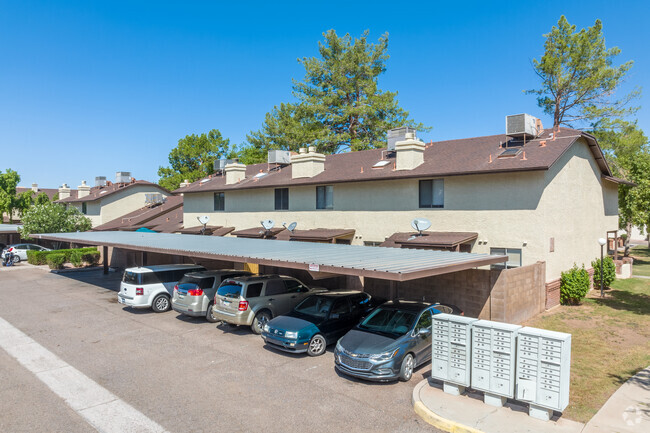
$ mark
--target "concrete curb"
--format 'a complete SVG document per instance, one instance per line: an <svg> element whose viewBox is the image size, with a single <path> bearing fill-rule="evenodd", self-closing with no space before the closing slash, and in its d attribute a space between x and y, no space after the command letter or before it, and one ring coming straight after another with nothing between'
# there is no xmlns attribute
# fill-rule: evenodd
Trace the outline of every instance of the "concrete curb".
<svg viewBox="0 0 650 433"><path fill-rule="evenodd" d="M485 433L480 430L458 423L452 420L446 419L438 415L426 407L420 398L420 391L424 386L428 386L428 381L425 379L418 384L414 389L412 395L412 401L415 413L423 419L427 423L441 430L452 433Z"/></svg>

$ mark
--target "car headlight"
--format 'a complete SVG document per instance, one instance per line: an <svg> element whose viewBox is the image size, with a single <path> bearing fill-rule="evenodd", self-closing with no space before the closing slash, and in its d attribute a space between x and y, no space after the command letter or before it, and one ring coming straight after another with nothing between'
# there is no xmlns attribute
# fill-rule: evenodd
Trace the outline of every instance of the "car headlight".
<svg viewBox="0 0 650 433"><path fill-rule="evenodd" d="M298 332L296 331L292 331L294 332L285 332L285 338L294 339L296 339L298 336Z"/></svg>
<svg viewBox="0 0 650 433"><path fill-rule="evenodd" d="M263 331L268 333L270 330L270 328L268 324L264 324L263 329Z"/></svg>
<svg viewBox="0 0 650 433"><path fill-rule="evenodd" d="M339 352L343 352L344 350L341 344L340 345L340 341L337 341L336 347L336 351Z"/></svg>
<svg viewBox="0 0 650 433"><path fill-rule="evenodd" d="M400 349L398 348L393 351L391 351L383 353L370 355L370 357L369 358L374 360L385 361L393 358L398 353Z"/></svg>

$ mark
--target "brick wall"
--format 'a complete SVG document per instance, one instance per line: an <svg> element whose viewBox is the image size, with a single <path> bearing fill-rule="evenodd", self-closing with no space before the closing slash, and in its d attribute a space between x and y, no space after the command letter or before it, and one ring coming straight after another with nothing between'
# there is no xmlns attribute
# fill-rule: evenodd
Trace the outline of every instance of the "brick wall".
<svg viewBox="0 0 650 433"><path fill-rule="evenodd" d="M556 306L560 304L560 284L561 280L557 279L545 284L546 292L546 299L545 308L549 309Z"/></svg>

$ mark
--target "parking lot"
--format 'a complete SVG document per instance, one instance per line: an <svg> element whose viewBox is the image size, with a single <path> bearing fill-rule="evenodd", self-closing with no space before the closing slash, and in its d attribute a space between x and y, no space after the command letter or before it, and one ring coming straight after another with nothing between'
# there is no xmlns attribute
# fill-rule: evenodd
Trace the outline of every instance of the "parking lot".
<svg viewBox="0 0 650 433"><path fill-rule="evenodd" d="M53 274L43 269L23 265L0 270L0 317L151 420L170 432L309 431L435 431L412 411L411 398L412 388L430 372L429 366L418 369L410 382L381 384L358 381L339 375L334 369L332 347L322 356L316 358L282 353L264 347L262 340L248 329L209 323L203 319L188 318L172 311L160 314L147 310L131 310L117 303L117 291L121 274L113 273L105 276L99 271ZM4 351L0 349L0 432L41 431L80 432L94 430L85 420L33 374Z"/></svg>

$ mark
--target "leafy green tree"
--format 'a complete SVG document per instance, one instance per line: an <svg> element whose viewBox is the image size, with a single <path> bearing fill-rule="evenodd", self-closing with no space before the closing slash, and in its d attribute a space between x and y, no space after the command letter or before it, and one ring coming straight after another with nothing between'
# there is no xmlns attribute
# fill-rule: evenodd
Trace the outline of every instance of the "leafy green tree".
<svg viewBox="0 0 650 433"><path fill-rule="evenodd" d="M179 141L177 146L170 151L169 158L170 167L160 167L158 171L160 178L159 184L167 189L174 190L186 179L192 182L207 176L213 172L213 162L221 158L230 158L236 156L235 149L231 147L229 139L224 139L219 130L214 129L206 133L189 135Z"/></svg>
<svg viewBox="0 0 650 433"><path fill-rule="evenodd" d="M242 149L242 161L256 156L256 162L263 160L268 149L282 149L295 151L307 145L314 145L321 153L335 153L347 150L355 151L385 146L385 134L388 129L406 125L422 130L431 129L412 121L407 111L398 106L397 92L381 91L378 86L378 77L386 71L388 35L380 37L377 44L368 42L368 30L359 38L353 38L348 34L339 37L333 29L323 34L325 42L319 42L319 57L297 59L306 68L303 81L293 81L293 94L299 101L294 104L281 104L267 114L262 130L248 134L247 140L252 149Z"/></svg>
<svg viewBox="0 0 650 433"><path fill-rule="evenodd" d="M593 26L576 32L576 26L570 24L563 14L550 33L546 34L545 51L540 60L533 59L533 68L542 81L542 88L526 92L538 95L538 105L543 108L545 113L553 117L554 129L562 125L572 126L577 122L595 123L604 118L620 118L635 111L638 107L630 107L629 102L640 94L638 89L620 98L615 98L615 93L634 62L629 61L617 66L613 66L613 60L621 53L618 47L606 48L600 20L596 20Z"/></svg>
<svg viewBox="0 0 650 433"><path fill-rule="evenodd" d="M16 188L21 179L17 172L7 168L4 174L0 170L0 218L3 214L7 214L10 223L13 222L14 213L21 215L23 211L29 207L31 203L31 190L16 195Z"/></svg>
<svg viewBox="0 0 650 433"><path fill-rule="evenodd" d="M73 207L66 208L65 206L55 203L48 202L44 204L36 204L28 209L23 215L22 220L22 226L19 230L22 238L29 239L32 234L39 233L58 233L82 231L88 231L91 227L91 221L80 212L77 208Z"/></svg>
<svg viewBox="0 0 650 433"><path fill-rule="evenodd" d="M34 200L34 204L44 204L49 202L50 201L49 198L45 192L41 192Z"/></svg>

